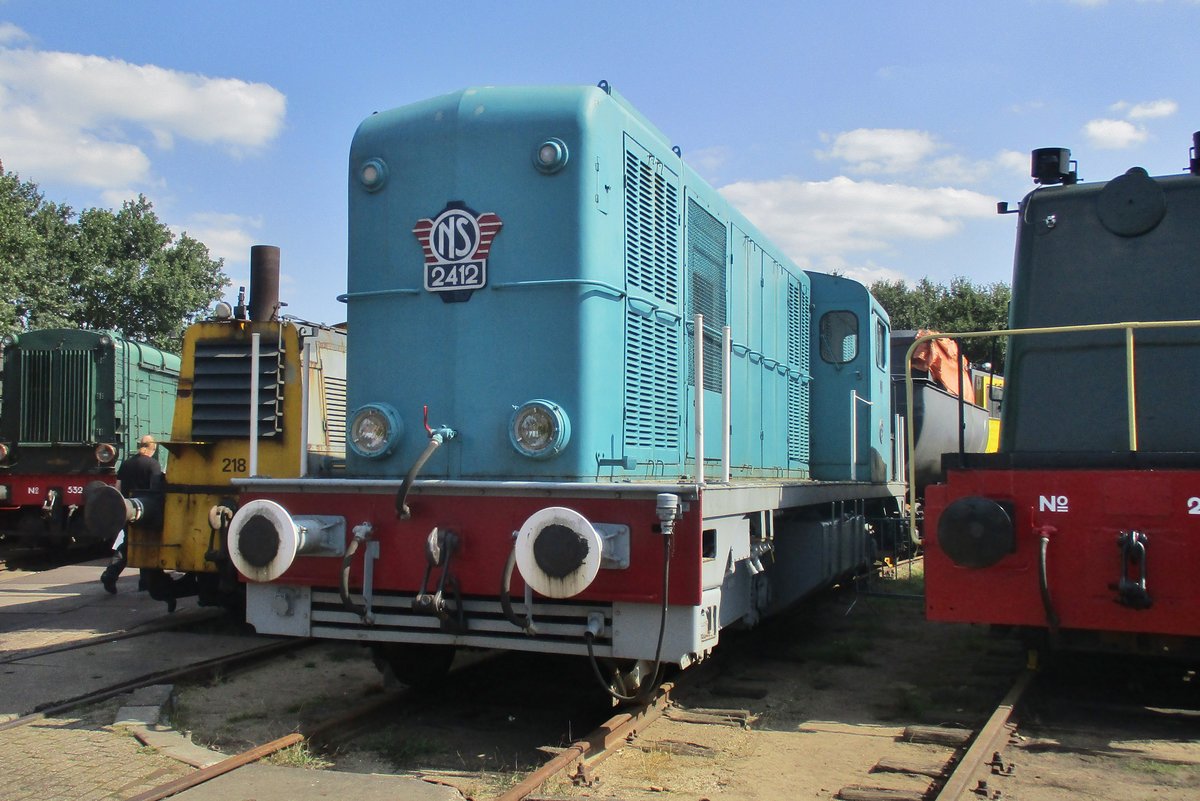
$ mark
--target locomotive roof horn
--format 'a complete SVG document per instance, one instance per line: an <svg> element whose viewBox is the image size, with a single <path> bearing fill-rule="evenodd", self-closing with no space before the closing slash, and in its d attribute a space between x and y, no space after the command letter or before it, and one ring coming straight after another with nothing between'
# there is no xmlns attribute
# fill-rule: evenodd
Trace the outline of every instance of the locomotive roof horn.
<svg viewBox="0 0 1200 801"><path fill-rule="evenodd" d="M1200 175L1200 131L1193 132L1193 144L1190 153L1190 173L1194 175Z"/></svg>
<svg viewBox="0 0 1200 801"><path fill-rule="evenodd" d="M1037 185L1071 185L1077 183L1077 163L1071 159L1069 148L1040 148L1032 151L1031 166L1031 175Z"/></svg>

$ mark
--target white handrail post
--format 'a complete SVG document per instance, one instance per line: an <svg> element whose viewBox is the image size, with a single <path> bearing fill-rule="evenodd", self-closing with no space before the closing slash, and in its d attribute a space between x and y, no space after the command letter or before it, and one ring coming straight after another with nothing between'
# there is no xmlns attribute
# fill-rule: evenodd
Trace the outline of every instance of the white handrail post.
<svg viewBox="0 0 1200 801"><path fill-rule="evenodd" d="M856 389L852 389L851 396L851 423L850 456L851 480L856 482L857 444L857 402L858 398Z"/></svg>
<svg viewBox="0 0 1200 801"><path fill-rule="evenodd" d="M703 315L697 313L694 317L694 348L695 402L695 432L696 444L695 448L696 478L697 484L701 485L705 484L704 467L704 376L703 372L704 364L703 354L704 342Z"/></svg>
<svg viewBox="0 0 1200 801"><path fill-rule="evenodd" d="M257 475L258 447L258 423L259 373L261 334L253 333L251 339L251 362L250 401L248 475L252 477Z"/></svg>
<svg viewBox="0 0 1200 801"><path fill-rule="evenodd" d="M302 352L302 362L301 379L302 401L300 435L300 452L299 477L307 476L308 467L309 425L311 383L310 375L313 344L310 340L305 342Z"/></svg>
<svg viewBox="0 0 1200 801"><path fill-rule="evenodd" d="M857 403L861 402L869 406L873 406L874 402L865 399L858 396L856 389L852 389L851 396L851 449L850 462L851 472L850 477L852 481L857 481Z"/></svg>
<svg viewBox="0 0 1200 801"><path fill-rule="evenodd" d="M722 354L723 367L722 382L722 479L723 483L729 483L731 478L731 331L731 327L726 325L723 329Z"/></svg>

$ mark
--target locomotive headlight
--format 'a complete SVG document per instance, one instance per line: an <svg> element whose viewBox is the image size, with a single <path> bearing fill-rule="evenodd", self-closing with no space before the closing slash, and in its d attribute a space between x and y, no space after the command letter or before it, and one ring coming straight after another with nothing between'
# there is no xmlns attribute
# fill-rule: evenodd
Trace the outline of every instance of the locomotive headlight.
<svg viewBox="0 0 1200 801"><path fill-rule="evenodd" d="M554 173L562 169L567 163L569 156L566 144L560 139L553 137L542 142L536 149L534 155L534 164L539 171L548 174Z"/></svg>
<svg viewBox="0 0 1200 801"><path fill-rule="evenodd" d="M0 464L6 461L9 455L10 451L9 447L4 443L0 443Z"/></svg>
<svg viewBox="0 0 1200 801"><path fill-rule="evenodd" d="M350 436L350 446L355 453L366 458L377 458L385 456L393 451L403 432L403 424L397 412L389 404L373 403L363 406L354 412L351 419Z"/></svg>
<svg viewBox="0 0 1200 801"><path fill-rule="evenodd" d="M112 463L116 457L116 449L112 444L106 443L101 443L95 447L95 457L100 464L107 465Z"/></svg>
<svg viewBox="0 0 1200 801"><path fill-rule="evenodd" d="M370 192L378 191L385 184L387 177L387 166L381 159L373 158L362 163L359 172L359 179L365 189Z"/></svg>
<svg viewBox="0 0 1200 801"><path fill-rule="evenodd" d="M509 430L510 442L519 453L530 458L543 459L553 457L562 451L570 440L570 426L569 419L561 406L547 400L533 400L515 409L510 422Z"/></svg>

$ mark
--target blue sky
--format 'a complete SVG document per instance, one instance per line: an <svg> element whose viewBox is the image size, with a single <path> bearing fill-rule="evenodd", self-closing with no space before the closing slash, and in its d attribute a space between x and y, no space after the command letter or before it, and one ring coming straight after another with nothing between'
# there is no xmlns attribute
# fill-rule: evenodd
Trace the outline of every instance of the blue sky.
<svg viewBox="0 0 1200 801"><path fill-rule="evenodd" d="M5 168L39 184L47 198L75 207L113 207L144 192L164 222L209 244L236 285L245 284L250 244L282 247L281 292L291 314L326 323L344 319L346 240L346 159L353 130L370 113L475 85L591 84L605 78L683 149L684 157L802 266L873 279L1009 281L1015 218L995 215L996 200L1018 201L1030 188L1028 151L1038 146L1070 147L1083 181L1106 180L1137 164L1158 175L1185 169L1192 132L1200 129L1194 36L1200 25L1198 0L1010 0L1006 2L626 2L225 2L0 0L0 158Z"/></svg>

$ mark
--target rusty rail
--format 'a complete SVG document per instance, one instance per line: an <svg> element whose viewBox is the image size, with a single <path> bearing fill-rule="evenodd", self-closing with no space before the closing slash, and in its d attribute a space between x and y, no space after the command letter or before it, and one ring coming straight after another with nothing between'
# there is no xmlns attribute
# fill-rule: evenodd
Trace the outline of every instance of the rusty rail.
<svg viewBox="0 0 1200 801"><path fill-rule="evenodd" d="M591 781L591 772L597 764L615 752L614 746L635 736L661 716L670 703L670 694L676 685L668 681L660 686L653 699L628 711L615 715L586 737L574 743L496 799L496 801L522 801L552 778L573 768L577 777L586 782Z"/></svg>
<svg viewBox="0 0 1200 801"><path fill-rule="evenodd" d="M291 733L268 743L264 744L188 774L175 780L135 796L127 801L160 801L243 766L259 760L274 753L303 741L305 737L298 733Z"/></svg>
<svg viewBox="0 0 1200 801"><path fill-rule="evenodd" d="M969 796L975 797L974 788L968 789L973 781L977 781L984 766L993 763L995 753L1000 752L1015 729L1015 725L1011 719L1015 708L1030 685L1035 674L1033 670L1025 670L997 707L946 781L936 796L936 801L958 801Z"/></svg>

